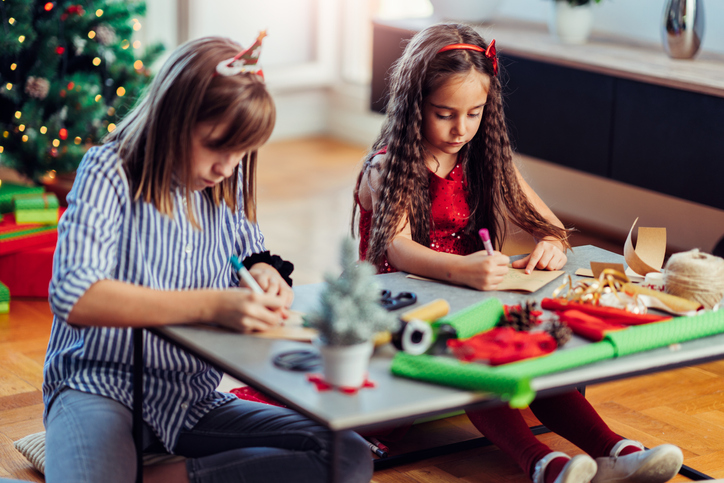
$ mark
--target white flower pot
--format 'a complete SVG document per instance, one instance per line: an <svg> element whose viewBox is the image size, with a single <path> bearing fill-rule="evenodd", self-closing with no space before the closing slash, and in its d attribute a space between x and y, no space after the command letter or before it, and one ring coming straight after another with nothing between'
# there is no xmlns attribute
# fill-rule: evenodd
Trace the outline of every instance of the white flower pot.
<svg viewBox="0 0 724 483"><path fill-rule="evenodd" d="M338 346L327 345L316 339L315 344L318 348L323 360L323 374L325 381L335 386L358 388L362 386L365 380L374 346L372 341L359 344L346 346L342 345Z"/></svg>
<svg viewBox="0 0 724 483"><path fill-rule="evenodd" d="M433 13L436 17L447 20L455 20L476 23L480 23L491 19L495 14L502 0L430 0L433 7Z"/></svg>
<svg viewBox="0 0 724 483"><path fill-rule="evenodd" d="M572 6L565 0L557 0L552 5L551 16L549 22L549 29L561 42L569 44L585 44L591 33L593 26L593 17L592 2L578 6Z"/></svg>

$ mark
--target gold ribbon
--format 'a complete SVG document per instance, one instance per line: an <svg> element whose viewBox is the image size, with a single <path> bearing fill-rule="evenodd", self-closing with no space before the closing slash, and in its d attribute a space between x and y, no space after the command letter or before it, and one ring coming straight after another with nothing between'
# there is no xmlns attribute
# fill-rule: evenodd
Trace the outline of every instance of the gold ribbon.
<svg viewBox="0 0 724 483"><path fill-rule="evenodd" d="M600 299L603 294L612 293L618 298L618 293L623 291L624 284L630 282L625 274L619 271L609 268L602 271L597 279L587 280L580 280L574 284L570 275L568 275L568 281L556 288L552 294L552 298L560 298L571 301L596 305L600 305ZM568 285L568 289L564 296L561 294Z"/></svg>

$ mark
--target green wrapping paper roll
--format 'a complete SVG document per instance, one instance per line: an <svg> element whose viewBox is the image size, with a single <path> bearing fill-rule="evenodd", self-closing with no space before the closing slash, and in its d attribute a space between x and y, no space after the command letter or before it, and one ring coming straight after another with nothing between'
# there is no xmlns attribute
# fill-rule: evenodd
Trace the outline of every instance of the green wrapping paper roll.
<svg viewBox="0 0 724 483"><path fill-rule="evenodd" d="M433 323L433 328L443 324L448 324L455 328L459 339L467 339L479 333L493 328L504 314L504 310L503 305L499 299L495 298L490 298L453 314L439 319Z"/></svg>
<svg viewBox="0 0 724 483"><path fill-rule="evenodd" d="M614 349L610 342L602 341L573 349L561 350L546 356L494 367L473 362L469 364L447 356L414 356L401 352L397 353L393 359L391 369L392 373L396 375L466 389L494 393L502 399L508 401L511 407L518 408L526 407L535 398L535 393L529 385L532 378L573 368L614 357Z"/></svg>
<svg viewBox="0 0 724 483"><path fill-rule="evenodd" d="M391 370L394 375L455 387L466 390L490 392L509 402L512 407L525 407L533 400L535 393L531 390L529 379L506 374L497 374L490 366L474 363L464 363L450 357L431 356L425 355L414 356L403 352L398 352L393 359Z"/></svg>
<svg viewBox="0 0 724 483"><path fill-rule="evenodd" d="M633 326L623 331L612 332L606 335L605 340L610 341L614 348L616 357L619 357L643 351L667 346L672 344L709 336L724 332L724 310L704 311L692 316L678 317L668 321L660 322L637 326Z"/></svg>
<svg viewBox="0 0 724 483"><path fill-rule="evenodd" d="M59 206L59 202L57 196L52 193L40 193L38 194L23 194L15 195L13 198L14 207L15 211L22 210L36 210L57 209Z"/></svg>

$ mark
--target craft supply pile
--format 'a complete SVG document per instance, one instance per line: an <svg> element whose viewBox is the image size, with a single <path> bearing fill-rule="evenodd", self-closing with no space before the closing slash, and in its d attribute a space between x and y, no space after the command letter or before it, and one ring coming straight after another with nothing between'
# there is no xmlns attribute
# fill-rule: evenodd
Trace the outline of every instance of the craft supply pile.
<svg viewBox="0 0 724 483"><path fill-rule="evenodd" d="M724 332L724 310L717 310L724 296L724 260L695 250L672 255L666 265L662 267L666 246L665 229L640 227L635 250L631 239L635 221L624 247L626 265L591 262L591 268L581 267L576 271L577 281L570 277L538 304L522 295L519 306L504 305L496 298L490 298L457 313L434 320L428 320L433 330L431 348L418 357L402 351L394 356L391 370L395 375L473 390L481 390L496 393L515 407L526 406L535 395L530 386L530 379L596 362L662 347L676 348L678 343Z"/></svg>

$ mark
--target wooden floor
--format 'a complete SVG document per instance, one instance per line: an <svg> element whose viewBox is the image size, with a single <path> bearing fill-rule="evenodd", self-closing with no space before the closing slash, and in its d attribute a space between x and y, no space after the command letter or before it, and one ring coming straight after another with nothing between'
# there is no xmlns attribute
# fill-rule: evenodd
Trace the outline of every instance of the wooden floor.
<svg viewBox="0 0 724 483"><path fill-rule="evenodd" d="M338 271L336 256L339 240L348 233L351 208L351 190L364 148L323 139L309 139L268 145L260 154L259 181L259 220L266 237L268 249L296 263L295 284L320 282L324 271ZM614 431L652 446L666 442L680 446L684 452L685 463L718 478L724 478L724 361L624 381L588 387L587 396ZM0 477L44 481L13 447L12 442L26 435L43 430L41 389L43 360L52 318L46 300L12 299L10 315L0 315ZM524 482L529 480L507 457L493 446L430 459L422 462L377 472L373 480L380 483L418 482ZM464 415L414 426L403 440L393 445L393 452L474 438L477 434ZM574 245L594 244L621 253L623 244L621 240L611 240L587 229L573 236ZM555 450L578 453L578 449L555 435L545 434L539 437ZM678 475L674 481L689 481Z"/></svg>

